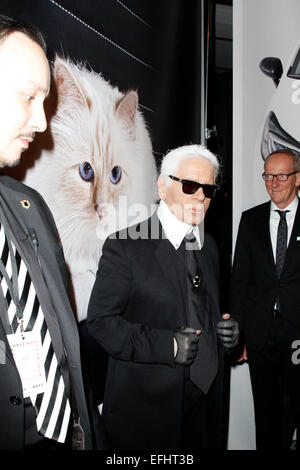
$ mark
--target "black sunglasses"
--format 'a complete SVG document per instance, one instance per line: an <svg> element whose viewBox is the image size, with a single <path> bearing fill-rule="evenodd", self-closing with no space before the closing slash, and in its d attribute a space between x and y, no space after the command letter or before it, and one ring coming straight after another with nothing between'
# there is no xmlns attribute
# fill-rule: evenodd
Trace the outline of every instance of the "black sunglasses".
<svg viewBox="0 0 300 470"><path fill-rule="evenodd" d="M170 175L168 175L171 179L182 183L182 191L186 194L193 194L197 192L199 188L202 188L204 194L206 198L213 198L216 194L219 189L219 186L215 185L207 184L202 184L194 181L186 180Z"/></svg>

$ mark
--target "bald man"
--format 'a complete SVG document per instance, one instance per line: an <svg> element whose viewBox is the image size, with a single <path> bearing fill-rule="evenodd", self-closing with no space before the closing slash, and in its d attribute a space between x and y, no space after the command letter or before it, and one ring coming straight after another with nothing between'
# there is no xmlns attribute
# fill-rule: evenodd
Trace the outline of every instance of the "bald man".
<svg viewBox="0 0 300 470"><path fill-rule="evenodd" d="M248 360L254 401L257 450L286 450L290 448L295 428L299 426L300 366L293 358L295 352L294 348L300 338L300 214L298 191L300 180L300 164L298 156L288 149L273 151L265 160L263 178L266 188L271 200L243 213L241 218L235 251L232 275L231 301L231 314L238 319L245 338L245 350L242 358Z"/></svg>

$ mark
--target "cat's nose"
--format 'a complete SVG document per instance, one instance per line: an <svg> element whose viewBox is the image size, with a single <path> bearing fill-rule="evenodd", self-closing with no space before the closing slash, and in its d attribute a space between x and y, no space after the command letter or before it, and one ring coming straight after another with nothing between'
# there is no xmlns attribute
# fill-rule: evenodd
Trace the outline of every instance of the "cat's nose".
<svg viewBox="0 0 300 470"><path fill-rule="evenodd" d="M101 206L100 208L99 204L95 204L94 207L97 214L100 220L100 222L103 218L103 211L101 211Z"/></svg>

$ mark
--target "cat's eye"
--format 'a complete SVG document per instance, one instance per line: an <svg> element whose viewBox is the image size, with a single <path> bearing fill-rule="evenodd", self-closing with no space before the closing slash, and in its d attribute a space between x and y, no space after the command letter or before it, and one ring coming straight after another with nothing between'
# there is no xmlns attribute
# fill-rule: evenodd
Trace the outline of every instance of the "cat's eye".
<svg viewBox="0 0 300 470"><path fill-rule="evenodd" d="M84 181L91 182L94 178L94 171L91 165L87 162L81 162L79 166L79 173L81 177Z"/></svg>
<svg viewBox="0 0 300 470"><path fill-rule="evenodd" d="M110 180L113 184L117 184L120 181L122 173L122 168L118 166L114 166L109 175Z"/></svg>

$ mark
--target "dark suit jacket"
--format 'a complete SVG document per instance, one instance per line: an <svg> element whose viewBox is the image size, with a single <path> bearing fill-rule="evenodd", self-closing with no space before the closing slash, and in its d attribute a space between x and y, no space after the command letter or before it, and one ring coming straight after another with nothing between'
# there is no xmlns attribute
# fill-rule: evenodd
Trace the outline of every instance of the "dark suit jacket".
<svg viewBox="0 0 300 470"><path fill-rule="evenodd" d="M276 267L272 249L269 224L270 216L270 202L267 202L244 212L241 218L235 251L231 287L231 315L239 320L248 347L258 350L262 348L266 342L272 318L273 308L278 297L280 298L280 305L285 321L285 330L281 333L288 339L298 339L300 330L300 240L296 240L300 235L300 203L298 206L282 272L280 279L277 278Z"/></svg>
<svg viewBox="0 0 300 470"><path fill-rule="evenodd" d="M110 355L104 399L103 416L111 443L114 448L158 449L179 449L184 379L184 367L174 363L173 335L176 328L187 324L186 304L178 266L174 259L179 256L169 241L160 237L150 239L151 234L161 232L161 226L155 213L149 220L121 232L106 240L90 301L88 312L88 330ZM200 254L202 269L209 292L214 321L220 318L218 291L218 257L214 241L207 235Z"/></svg>
<svg viewBox="0 0 300 470"><path fill-rule="evenodd" d="M29 259L36 260L33 248L28 239L28 230L33 228L37 234L39 245L39 254L42 269L42 273L37 262L34 266L34 276L39 277L44 276L52 305L61 331L66 352L80 418L80 422L85 434L86 448L91 448L92 442L87 407L84 393L80 361L79 339L75 319L69 303L67 291L68 287L68 276L61 246L58 242L58 236L53 218L47 206L42 198L37 192L9 177L0 175L0 203L11 228L13 232L18 231L24 235L19 240ZM1 353L0 374L0 449L22 449L24 444L24 404L22 398L22 388L17 368L7 341L5 329L2 321L6 314L4 305L0 302L0 343ZM20 204L22 200L28 200L31 206L27 209ZM40 299L41 304L45 299Z"/></svg>

